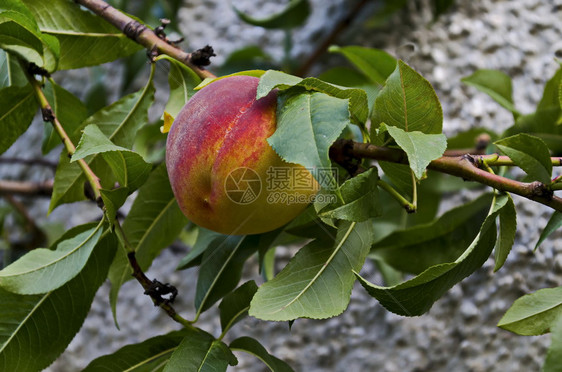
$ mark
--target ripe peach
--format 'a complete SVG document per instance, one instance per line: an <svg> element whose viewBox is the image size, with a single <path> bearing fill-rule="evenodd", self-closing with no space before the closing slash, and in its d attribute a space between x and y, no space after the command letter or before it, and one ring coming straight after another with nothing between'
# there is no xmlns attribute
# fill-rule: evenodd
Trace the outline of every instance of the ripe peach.
<svg viewBox="0 0 562 372"><path fill-rule="evenodd" d="M299 165L287 163L281 159L268 143L266 139L274 133L276 126L277 91L273 91L266 97L256 100L256 91L259 79L248 76L233 76L218 80L205 87L193 96L178 114L169 132L166 147L166 162L171 185L180 208L189 219L200 226L222 233L236 235L261 233L273 230L289 222L304 209L318 190L318 185L308 170Z"/></svg>

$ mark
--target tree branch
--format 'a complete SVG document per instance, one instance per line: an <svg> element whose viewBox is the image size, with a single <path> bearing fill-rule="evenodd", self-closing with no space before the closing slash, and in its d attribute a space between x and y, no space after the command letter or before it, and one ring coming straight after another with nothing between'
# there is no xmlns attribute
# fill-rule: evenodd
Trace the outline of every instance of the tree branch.
<svg viewBox="0 0 562 372"><path fill-rule="evenodd" d="M503 165L511 166L516 165L508 157L493 155L468 155L453 157L444 156L431 162L428 167L429 169L459 177L467 181L475 181L501 191L510 192L545 205L562 212L562 198L553 195L552 190L546 185L538 181L527 183L517 181L490 173L477 167L485 162L488 166ZM403 164L408 164L408 160L405 152L399 149L377 146L365 143L360 143L349 140L339 140L330 148L330 157L339 164L345 159L360 159L365 158ZM553 165L558 166L562 165L562 158L552 158Z"/></svg>
<svg viewBox="0 0 562 372"><path fill-rule="evenodd" d="M40 196L51 196L53 188L53 181L51 180L36 183L36 182L13 181L5 180L0 180L0 195L17 195Z"/></svg>
<svg viewBox="0 0 562 372"><path fill-rule="evenodd" d="M41 158L34 158L30 159L26 158L4 157L0 157L0 164L21 164L31 166L43 166L48 167L54 169L58 166L56 162Z"/></svg>
<svg viewBox="0 0 562 372"><path fill-rule="evenodd" d="M147 48L150 53L156 52L156 54L166 54L183 63L197 74L201 79L210 78L215 78L215 75L200 66L206 65L196 58L198 53L187 53L161 38L154 32L144 25L111 6L102 0L75 0L75 2L87 8L120 30L131 39Z"/></svg>
<svg viewBox="0 0 562 372"><path fill-rule="evenodd" d="M303 76L307 74L310 69L326 51L330 45L334 42L339 34L352 23L353 19L358 15L360 11L368 2L367 0L360 0L355 5L348 14L348 15L339 21L324 41L320 44L303 64L299 67L295 73L298 76Z"/></svg>

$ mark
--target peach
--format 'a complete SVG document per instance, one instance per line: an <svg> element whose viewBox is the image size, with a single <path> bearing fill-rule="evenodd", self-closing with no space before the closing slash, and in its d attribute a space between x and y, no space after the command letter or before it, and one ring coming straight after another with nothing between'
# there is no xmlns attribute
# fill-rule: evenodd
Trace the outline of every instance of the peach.
<svg viewBox="0 0 562 372"><path fill-rule="evenodd" d="M276 128L277 91L273 91L267 96L256 101L256 91L259 79L248 76L232 76L215 81L195 94L182 109L172 124L166 144L166 163L172 189L182 211L190 220L198 225L224 234L241 235L262 233L281 227L301 213L320 188L309 171L301 166L283 161L267 142L267 138L273 134Z"/></svg>

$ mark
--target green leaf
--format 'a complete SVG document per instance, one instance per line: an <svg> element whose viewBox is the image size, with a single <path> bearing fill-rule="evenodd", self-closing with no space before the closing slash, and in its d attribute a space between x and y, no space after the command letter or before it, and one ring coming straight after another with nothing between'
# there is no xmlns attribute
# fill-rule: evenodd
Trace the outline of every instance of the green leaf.
<svg viewBox="0 0 562 372"><path fill-rule="evenodd" d="M59 288L79 274L87 262L102 233L102 222L96 227L82 232L70 239L60 242L54 250L43 248L34 249L19 259L0 271L0 287L11 292L25 295L45 293Z"/></svg>
<svg viewBox="0 0 562 372"><path fill-rule="evenodd" d="M398 127L386 126L384 127L396 142L398 146L406 152L410 167L419 181L422 178L425 170L431 161L436 159L442 156L447 147L447 140L444 134L427 134L417 131L407 132Z"/></svg>
<svg viewBox="0 0 562 372"><path fill-rule="evenodd" d="M277 121L277 129L273 135L268 138L268 142L277 153L287 162L300 164L309 169L321 185L328 189L335 187L335 181L331 173L325 171L331 167L329 156L329 149L345 127L350 122L348 106L348 101L332 97L322 93L309 93L304 94L284 96L280 97L281 102L278 106Z"/></svg>
<svg viewBox="0 0 562 372"><path fill-rule="evenodd" d="M290 0L285 9L278 13L262 19L256 19L245 14L233 6L233 9L240 19L249 24L262 27L268 29L288 29L297 27L303 25L307 19L310 13L310 6L308 0Z"/></svg>
<svg viewBox="0 0 562 372"><path fill-rule="evenodd" d="M415 277L397 285L389 287L382 287L369 282L356 273L360 282L370 295L374 297L389 311L405 316L415 316L420 315L428 311L436 300L440 298L447 290L482 266L491 253L496 241L496 229L495 220L499 212L507 203L507 195L497 196L496 197L489 214L476 237L462 255L452 262L438 264L430 267Z"/></svg>
<svg viewBox="0 0 562 372"><path fill-rule="evenodd" d="M88 313L95 294L107 275L107 271L113 257L117 243L114 235L107 235L98 244L82 271L72 280L56 290L42 295L17 295L0 289L0 371L40 371L47 367L64 351L81 327Z"/></svg>
<svg viewBox="0 0 562 372"><path fill-rule="evenodd" d="M201 79L188 67L174 59L166 55L161 55L156 58L156 61L163 59L169 60L170 68L168 76L168 81L170 89L170 94L164 111L168 113L173 117L176 117L179 112L196 91L193 89L201 83Z"/></svg>
<svg viewBox="0 0 562 372"><path fill-rule="evenodd" d="M174 331L167 334L154 337L137 344L126 345L112 354L102 356L92 361L82 372L114 371L160 371L163 365L168 362L172 354L185 337L189 337L194 331L185 329L178 331Z"/></svg>
<svg viewBox="0 0 562 372"><path fill-rule="evenodd" d="M551 184L552 164L549 150L544 141L539 138L523 133L517 135L502 139L494 143L505 154L518 166L526 172L532 178L546 184Z"/></svg>
<svg viewBox="0 0 562 372"><path fill-rule="evenodd" d="M262 285L252 300L249 314L262 320L286 321L304 317L318 319L327 318L341 314L348 305L355 278L353 272L360 270L368 253L373 239L371 221L359 223L342 221L338 229L337 235L332 241L315 240L299 250L289 263L276 277Z"/></svg>
<svg viewBox="0 0 562 372"><path fill-rule="evenodd" d="M302 87L308 90L323 93L333 97L344 99L349 99L349 109L352 121L361 125L367 121L369 110L366 92L361 89L350 88L342 86L337 86L312 77L304 79L278 71L269 70L261 77L258 85L256 98L259 99L268 95L274 89L285 90L294 87Z"/></svg>
<svg viewBox="0 0 562 372"><path fill-rule="evenodd" d="M541 289L533 293L525 295L517 299L500 320L498 326L504 329L520 335L526 335L526 336L543 334L549 332L551 326L553 326L555 321L562 316L562 287L550 288Z"/></svg>
<svg viewBox="0 0 562 372"><path fill-rule="evenodd" d="M71 69L100 64L113 61L118 58L129 55L141 49L140 45L127 38L122 32L101 18L87 11L82 10L78 4L65 0L51 0L47 2L40 0L21 0L32 12L42 32L56 37L60 44L60 49L65 52L61 54L58 67L62 69Z"/></svg>
<svg viewBox="0 0 562 372"><path fill-rule="evenodd" d="M382 85L371 82L364 74L350 68L338 66L325 71L318 76L318 79L336 85L353 88L360 89L366 92L367 96L368 106L369 108L373 107L375 99L382 87ZM394 66L391 71L394 69Z"/></svg>
<svg viewBox="0 0 562 372"><path fill-rule="evenodd" d="M254 281L248 281L232 292L225 296L219 306L221 327L224 334L235 324L247 316L250 305L250 302L258 288Z"/></svg>
<svg viewBox="0 0 562 372"><path fill-rule="evenodd" d="M146 181L152 168L151 164L147 163L140 155L126 148L114 145L101 131L96 124L89 124L84 130L75 152L71 158L71 162L84 158L90 155L101 154L112 170L122 188L126 186L131 194Z"/></svg>
<svg viewBox="0 0 562 372"><path fill-rule="evenodd" d="M348 47L331 46L328 50L330 52L343 54L347 59L373 82L379 85L384 85L386 80L393 72L396 68L397 60L393 57L384 51L372 48L368 48L357 46L346 46Z"/></svg>
<svg viewBox="0 0 562 372"><path fill-rule="evenodd" d="M213 240L222 238L226 237L224 235L201 227L197 227L198 233L195 243L192 247L188 254L181 260L176 269L178 270L182 270L190 268L196 265L200 264L200 259L205 250L208 248Z"/></svg>
<svg viewBox="0 0 562 372"><path fill-rule="evenodd" d="M370 169L346 181L341 187L341 195L344 203L339 202L336 204L327 206L320 211L319 216L325 218L332 218L358 222L362 222L382 214L379 203L377 182L378 180L377 168L370 168Z"/></svg>
<svg viewBox="0 0 562 372"><path fill-rule="evenodd" d="M153 171L146 182L141 188L123 224L123 228L130 243L135 250L138 263L143 270L147 270L156 256L174 241L180 232L188 222L178 206L170 186L165 164L161 164ZM119 250L114 261L111 266L109 276L112 286L110 294L110 302L115 315L115 307L119 291L123 283L131 279L131 270L124 250Z"/></svg>
<svg viewBox="0 0 562 372"><path fill-rule="evenodd" d="M188 371L199 371L203 372L220 371L226 371L228 365L235 365L239 362L227 346L221 340L216 340L209 334L200 330L196 331L190 330L189 334L184 338L174 351L171 356L163 371L165 372Z"/></svg>
<svg viewBox="0 0 562 372"><path fill-rule="evenodd" d="M28 84L27 78L25 76L16 58L3 50L0 50L0 89L12 86L24 86Z"/></svg>
<svg viewBox="0 0 562 372"><path fill-rule="evenodd" d="M511 195L507 194L507 202L505 207L500 210L499 215L499 238L494 251L495 263L494 272L498 271L503 266L512 247L515 239L517 225L515 205L514 204Z"/></svg>
<svg viewBox="0 0 562 372"><path fill-rule="evenodd" d="M251 235L247 236L224 236L218 239L213 240L209 246L204 252L200 266L195 297L195 307L199 313L208 309L216 302L234 289L240 280L242 275L243 266L247 259L258 250L259 235Z"/></svg>
<svg viewBox="0 0 562 372"><path fill-rule="evenodd" d="M542 371L545 372L558 372L562 371L562 317L558 317L557 321L554 321L550 331L551 333L551 342Z"/></svg>
<svg viewBox="0 0 562 372"><path fill-rule="evenodd" d="M472 86L487 94L503 107L512 112L515 119L521 114L514 107L512 96L512 82L510 77L506 74L498 70L480 69L469 76L461 79L461 81L468 85Z"/></svg>
<svg viewBox="0 0 562 372"><path fill-rule="evenodd" d="M403 272L418 274L433 266L454 261L459 257L475 238L488 212L491 196L487 194L475 200L448 211L437 219L431 222L396 231L372 245L370 256L376 257L396 269Z"/></svg>
<svg viewBox="0 0 562 372"><path fill-rule="evenodd" d="M2 134L0 137L0 154L4 153L28 128L37 109L37 104L31 87L28 85L23 87L12 86L6 88L0 89L0 102L3 102L0 106L0 128L2 128Z"/></svg>
<svg viewBox="0 0 562 372"><path fill-rule="evenodd" d="M402 61L398 61L396 68L388 78L384 87L376 98L372 117L371 138L375 138L377 128L383 123L400 128L407 132L419 131L428 134L440 134L442 130L443 115L441 105L437 96L430 83Z"/></svg>
<svg viewBox="0 0 562 372"><path fill-rule="evenodd" d="M57 118L67 133L74 133L79 129L80 125L87 117L87 109L83 103L74 95L60 86L56 84L51 80L48 79L43 90L47 99ZM46 154L57 146L63 144L58 134L54 131L50 122L45 122L45 137L42 146L42 153Z"/></svg>
<svg viewBox="0 0 562 372"><path fill-rule="evenodd" d="M562 226L562 213L558 211L554 211L552 215L547 224L541 233L541 234L537 243L534 249L536 250L545 239L555 231Z"/></svg>
<svg viewBox="0 0 562 372"><path fill-rule="evenodd" d="M231 350L237 351L236 350L245 352L251 354L255 356L259 359L273 372L292 372L293 370L287 363L268 353L266 349L256 340L252 338L248 337L240 337L231 342L229 346Z"/></svg>
<svg viewBox="0 0 562 372"><path fill-rule="evenodd" d="M94 114L88 118L81 124L80 129L95 123L103 133L114 144L128 149L132 147L136 133L142 125L146 124L148 120L148 110L154 99L154 88L152 82L154 68L152 68L150 77L144 89L124 97ZM49 213L61 204L76 201L83 200L83 184L85 179L79 166L75 163L69 163L64 151L60 159L55 176L55 181L49 209ZM102 180L107 179L101 174L107 174L108 168L97 153L87 160L95 172ZM80 132L69 133L71 140L75 141L80 137ZM110 184L104 187L111 187L114 185Z"/></svg>
<svg viewBox="0 0 562 372"><path fill-rule="evenodd" d="M90 155L112 151L132 151L126 148L114 145L95 124L89 124L83 129L82 133L83 133L74 153L71 158L71 162L84 158Z"/></svg>

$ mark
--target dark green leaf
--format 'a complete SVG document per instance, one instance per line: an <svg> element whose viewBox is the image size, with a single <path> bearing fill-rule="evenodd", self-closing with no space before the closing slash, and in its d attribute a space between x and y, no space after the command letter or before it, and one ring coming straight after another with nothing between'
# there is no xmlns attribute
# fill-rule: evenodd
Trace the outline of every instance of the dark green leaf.
<svg viewBox="0 0 562 372"><path fill-rule="evenodd" d="M520 114L515 108L513 104L512 93L512 85L511 78L504 73L498 70L481 69L476 71L471 75L460 80L468 85L472 86L487 94L503 107L512 112L516 119Z"/></svg>
<svg viewBox="0 0 562 372"><path fill-rule="evenodd" d="M539 138L523 133L503 139L495 142L499 149L510 158L513 162L527 173L532 178L546 184L550 184L552 171L552 163L549 150L546 144Z"/></svg>
<svg viewBox="0 0 562 372"><path fill-rule="evenodd" d="M243 266L247 259L258 250L259 235L251 235L247 236L226 236L213 240L209 246L204 252L200 266L195 297L195 306L199 313L206 310L216 302L234 289L237 285L241 278Z"/></svg>
<svg viewBox="0 0 562 372"><path fill-rule="evenodd" d="M12 86L6 88L0 89L0 102L3 102L0 106L0 128L2 128L2 134L0 137L0 154L4 153L28 128L37 109L37 104L31 87L28 85L23 87Z"/></svg>
<svg viewBox="0 0 562 372"><path fill-rule="evenodd" d="M178 270L182 270L190 268L200 263L200 259L205 250L209 247L213 240L218 239L223 239L226 237L224 235L201 227L197 227L198 231L197 236L195 243L187 255L181 260L176 269Z"/></svg>
<svg viewBox="0 0 562 372"><path fill-rule="evenodd" d="M378 188L377 186L378 176L376 167L370 169L346 181L341 187L341 193L344 203L339 203L323 208L318 215L325 218L332 218L360 222L366 221L370 218L379 216L381 212L378 196Z"/></svg>
<svg viewBox="0 0 562 372"><path fill-rule="evenodd" d="M436 300L440 298L447 290L482 266L491 253L496 241L496 227L495 220L499 212L507 203L507 195L496 197L489 214L476 237L465 251L455 261L435 265L430 267L415 277L397 285L389 287L382 287L369 282L356 273L359 280L368 293L374 297L388 310L403 316L415 316L420 315L428 311Z"/></svg>
<svg viewBox="0 0 562 372"><path fill-rule="evenodd" d="M170 95L164 111L168 113L173 117L176 117L179 112L195 92L194 88L201 83L201 79L188 67L174 59L166 55L157 56L157 60L164 59L168 60L170 64L170 70L168 76L168 81L170 89Z"/></svg>
<svg viewBox="0 0 562 372"><path fill-rule="evenodd" d="M137 344L126 345L112 354L100 357L92 361L82 372L117 371L160 371L163 365L167 363L173 353L184 338L192 335L193 331L185 329L184 330L171 332L165 335L157 336L146 340Z"/></svg>
<svg viewBox="0 0 562 372"><path fill-rule="evenodd" d="M268 353L266 349L256 340L252 338L248 337L240 337L231 342L229 346L231 350L237 350L245 352L253 355L260 359L272 372L292 372L293 370L288 364L272 355Z"/></svg>
<svg viewBox="0 0 562 372"><path fill-rule="evenodd" d="M276 65L271 56L266 53L258 46L250 45L234 51L226 59L219 69L217 74L218 76L227 75L239 71L254 69L266 70L273 69L280 69L280 67Z"/></svg>
<svg viewBox="0 0 562 372"><path fill-rule="evenodd" d="M545 372L562 372L562 316L559 316L557 320L553 322L553 324L550 331L551 335L551 342L542 371Z"/></svg>
<svg viewBox="0 0 562 372"><path fill-rule="evenodd" d="M170 185L165 164L161 164L151 173L146 183L141 187L133 205L123 224L123 228L130 243L136 251L136 256L140 266L143 270L147 270L156 256L166 247L170 245L176 238L188 221L179 208L177 204ZM131 270L124 250L119 250L114 261L111 266L109 277L112 284L110 295L110 300L113 310L115 307L119 291L123 283L131 279Z"/></svg>
<svg viewBox="0 0 562 372"><path fill-rule="evenodd" d="M232 292L225 296L219 306L221 327L224 334L235 324L247 316L250 305L250 302L258 288L254 281L248 281Z"/></svg>
<svg viewBox="0 0 562 372"><path fill-rule="evenodd" d="M249 314L260 319L279 321L293 320L302 317L321 319L335 316L341 314L347 307L355 278L353 272L360 270L368 253L373 239L371 221L360 223L342 221L338 229L337 236L328 242L324 240L315 240L299 250L286 267L273 279L263 284L258 290L251 303Z"/></svg>
<svg viewBox="0 0 562 372"><path fill-rule="evenodd" d="M0 271L0 287L11 292L25 295L46 293L59 288L79 274L87 262L102 233L102 222L96 228L92 228L79 234L72 238L59 243L55 250L40 248L34 249L7 267Z"/></svg>
<svg viewBox="0 0 562 372"><path fill-rule="evenodd" d="M384 51L372 48L368 48L357 46L346 46L348 47L330 46L329 51L343 54L347 59L373 82L379 85L384 85L388 77L392 74L396 67L397 62L396 59Z"/></svg>
<svg viewBox="0 0 562 372"><path fill-rule="evenodd" d="M376 98L372 117L371 138L375 138L377 128L383 123L400 128L407 132L418 131L428 134L440 134L442 130L443 115L441 105L437 96L430 83L402 61L398 61L396 68L388 78L384 87Z"/></svg>
<svg viewBox="0 0 562 372"><path fill-rule="evenodd" d="M382 86L371 81L362 73L352 69L339 66L341 67L335 67L324 72L318 76L318 79L325 81L332 84L353 88L361 89L365 91L367 95L368 105L369 109L373 107L375 99L379 92ZM393 67L391 71L392 73Z"/></svg>
<svg viewBox="0 0 562 372"><path fill-rule="evenodd" d="M447 149L470 149L475 147L480 136L486 134L490 136L490 140L493 141L498 138L498 134L490 130L483 128L473 128L466 131L462 132L451 138L447 138Z"/></svg>
<svg viewBox="0 0 562 372"><path fill-rule="evenodd" d="M268 142L279 155L287 162L300 164L311 170L319 170L312 173L321 185L329 189L335 187L335 181L331 173L326 171L331 165L328 152L330 147L345 127L350 122L348 106L348 101L332 97L322 93L310 93L306 94L292 95L280 97L281 101L278 107L277 124L277 129L273 135L268 138Z"/></svg>
<svg viewBox="0 0 562 372"><path fill-rule="evenodd" d="M60 49L65 52L60 56L59 69L70 69L101 64L126 56L142 48L140 45L127 38L122 32L101 18L87 11L82 10L78 4L65 0L51 0L47 2L40 0L21 0L32 12L42 32L56 37L60 43Z"/></svg>
<svg viewBox="0 0 562 372"><path fill-rule="evenodd" d="M555 231L562 226L562 213L558 211L554 211L552 215L547 224L541 233L541 234L537 243L534 249L536 250L545 239Z"/></svg>
<svg viewBox="0 0 562 372"><path fill-rule="evenodd" d="M16 58L8 53L0 49L0 89L12 86L24 86L28 84L27 78L25 76Z"/></svg>
<svg viewBox="0 0 562 372"><path fill-rule="evenodd" d="M24 59L46 69L47 71L52 72L56 69L60 52L60 48L57 39L49 35L42 34L33 15L28 8L19 1L11 0L4 0L4 4L2 9L0 9L0 47L17 55Z"/></svg>
<svg viewBox="0 0 562 372"><path fill-rule="evenodd" d="M52 81L48 80L43 90L47 99L57 118L67 133L74 133L79 129L80 125L87 117L87 109L81 101L74 95ZM45 125L45 136L42 147L43 155L62 143L61 139L57 133L52 129L52 124L48 121Z"/></svg>
<svg viewBox="0 0 562 372"><path fill-rule="evenodd" d="M418 180L422 178L425 171L430 162L442 156L447 147L447 140L444 134L427 134L417 131L413 131L407 132L398 127L384 126L388 132L396 142L398 146L406 152L410 167Z"/></svg>
<svg viewBox="0 0 562 372"><path fill-rule="evenodd" d="M216 340L209 334L200 330L190 331L188 335L184 338L174 351L171 356L163 371L165 372L188 371L199 371L204 372L219 371L226 371L228 365L235 365L239 362L227 346L221 340Z"/></svg>
<svg viewBox="0 0 562 372"><path fill-rule="evenodd" d="M504 315L498 324L499 327L520 335L538 335L547 333L554 324L554 322L562 316L562 287L550 288L541 289L533 293L521 297L517 299Z"/></svg>
<svg viewBox="0 0 562 372"><path fill-rule="evenodd" d="M108 268L114 255L117 242L113 235L107 235L99 243L82 271L72 280L57 290L41 295L17 295L0 289L0 371L39 371L47 367L63 352L80 328L89 310L96 291L106 278Z"/></svg>
<svg viewBox="0 0 562 372"><path fill-rule="evenodd" d="M249 16L243 13L233 6L234 10L240 19L249 24L269 29L288 29L300 26L306 21L310 13L310 6L308 0L290 0L286 8L282 11L278 13L262 19L257 19Z"/></svg>
<svg viewBox="0 0 562 372"><path fill-rule="evenodd" d="M421 273L431 267L440 264L455 261L471 243L477 234L489 208L491 199L490 195L485 195L473 201L444 213L441 217L429 223L418 225L402 230L396 231L373 245L371 249L371 255L380 259L400 271L417 274Z"/></svg>
<svg viewBox="0 0 562 372"><path fill-rule="evenodd" d="M516 230L517 226L515 206L511 197L511 195L507 194L508 199L505 207L500 210L499 215L499 238L494 251L495 261L494 273L503 266L512 247L515 239Z"/></svg>

